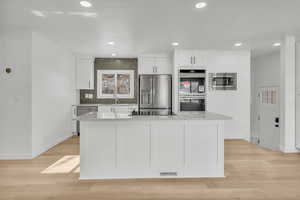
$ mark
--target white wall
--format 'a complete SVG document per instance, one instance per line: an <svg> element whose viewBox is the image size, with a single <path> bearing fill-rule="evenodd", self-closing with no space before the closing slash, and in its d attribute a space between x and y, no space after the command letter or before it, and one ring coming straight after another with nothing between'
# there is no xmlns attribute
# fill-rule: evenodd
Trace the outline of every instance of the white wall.
<svg viewBox="0 0 300 200"><path fill-rule="evenodd" d="M255 137L259 136L258 129L258 124L257 117L259 112L259 108L257 104L256 97L258 93L259 88L264 87L272 87L276 86L280 87L280 52L279 50L275 52L270 53L272 54L263 55L256 57L251 60L251 80L252 78L251 99L252 103L251 104L251 134L252 138L257 138ZM278 135L278 139L279 141L279 137Z"/></svg>
<svg viewBox="0 0 300 200"><path fill-rule="evenodd" d="M218 113L230 116L234 119L225 123L225 138L239 138L249 140L250 138L250 90L251 86L250 73L250 51L208 51L207 73L226 72L237 72L237 84L238 89L235 91L207 91L207 111L212 112Z"/></svg>
<svg viewBox="0 0 300 200"><path fill-rule="evenodd" d="M0 159L26 159L34 157L43 152L72 135L71 126L71 106L75 100L75 71L74 58L70 52L62 48L38 34L28 30L18 29L6 29L0 32L0 89L1 93L0 104ZM12 74L9 75L4 72L5 65L12 67Z"/></svg>
<svg viewBox="0 0 300 200"><path fill-rule="evenodd" d="M75 98L74 64L74 57L70 52L59 46L39 34L34 32L32 35L32 146L33 157L43 152L72 135L71 124L71 106L74 102Z"/></svg>
<svg viewBox="0 0 300 200"><path fill-rule="evenodd" d="M280 70L281 79L280 77L281 82L280 87L281 85L280 96L281 100L280 111L281 124L280 135L281 136L280 141L280 147L281 151L286 152L298 152L296 148L296 75L295 77L296 71L296 41L294 36L285 36L285 37L281 46L281 65Z"/></svg>
<svg viewBox="0 0 300 200"><path fill-rule="evenodd" d="M1 94L0 103L0 159L10 159L31 158L31 90L30 84L31 48L31 33L28 31L10 30L6 29L4 32L3 28L0 32L0 90ZM4 72L5 65L12 68L12 73L9 75Z"/></svg>

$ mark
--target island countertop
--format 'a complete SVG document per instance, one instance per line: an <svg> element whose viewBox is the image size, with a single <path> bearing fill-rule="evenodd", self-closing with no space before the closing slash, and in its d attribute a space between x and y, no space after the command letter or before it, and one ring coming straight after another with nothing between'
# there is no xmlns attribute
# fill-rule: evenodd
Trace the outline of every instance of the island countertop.
<svg viewBox="0 0 300 200"><path fill-rule="evenodd" d="M112 113L107 113L91 112L84 115L78 117L79 122L80 121L87 121L118 120L229 120L233 119L231 117L215 113L207 112L197 112L196 114L190 113L179 114L175 115L163 116L157 116L133 115L133 116L125 114L117 113L116 114Z"/></svg>

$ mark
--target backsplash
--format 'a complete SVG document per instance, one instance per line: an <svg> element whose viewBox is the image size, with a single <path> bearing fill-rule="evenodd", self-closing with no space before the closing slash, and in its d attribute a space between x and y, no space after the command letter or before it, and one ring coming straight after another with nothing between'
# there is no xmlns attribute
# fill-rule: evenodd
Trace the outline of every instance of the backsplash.
<svg viewBox="0 0 300 200"><path fill-rule="evenodd" d="M134 70L134 83L135 81L134 88L134 98L128 99L119 99L119 103L124 104L137 104L138 82L138 59L136 58L97 58L95 59L94 70L94 90L80 90L80 104L112 104L114 103L114 99L97 99L97 83L98 79L97 74L97 70Z"/></svg>

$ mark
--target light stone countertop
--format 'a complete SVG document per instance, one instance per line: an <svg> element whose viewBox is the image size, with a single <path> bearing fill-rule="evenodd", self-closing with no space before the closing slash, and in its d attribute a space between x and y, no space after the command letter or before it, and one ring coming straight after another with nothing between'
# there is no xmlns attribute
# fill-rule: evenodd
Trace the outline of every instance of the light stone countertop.
<svg viewBox="0 0 300 200"><path fill-rule="evenodd" d="M71 106L77 106L81 107L88 106L137 106L137 104L74 104Z"/></svg>
<svg viewBox="0 0 300 200"><path fill-rule="evenodd" d="M89 113L81 116L80 115L77 119L80 121L90 121L117 120L229 120L233 119L231 117L215 113L207 112L197 112L197 114L193 114L189 113L181 114L166 116L141 116L137 115L133 116L125 114L104 113L92 112Z"/></svg>

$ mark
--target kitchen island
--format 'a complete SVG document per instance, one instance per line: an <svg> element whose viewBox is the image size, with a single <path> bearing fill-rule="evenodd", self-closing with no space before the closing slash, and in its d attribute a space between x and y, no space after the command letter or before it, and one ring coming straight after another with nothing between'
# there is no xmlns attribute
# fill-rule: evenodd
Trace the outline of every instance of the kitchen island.
<svg viewBox="0 0 300 200"><path fill-rule="evenodd" d="M129 116L117 114L113 115L105 115L95 112L79 117L81 129L80 144L80 179L105 179L128 178L185 178L208 177L224 177L224 122L232 118L222 115L205 112L198 114L187 114L167 116Z"/></svg>

